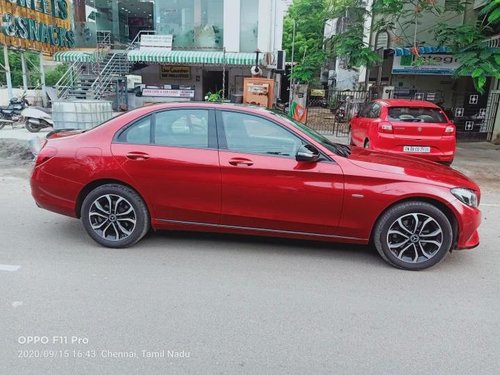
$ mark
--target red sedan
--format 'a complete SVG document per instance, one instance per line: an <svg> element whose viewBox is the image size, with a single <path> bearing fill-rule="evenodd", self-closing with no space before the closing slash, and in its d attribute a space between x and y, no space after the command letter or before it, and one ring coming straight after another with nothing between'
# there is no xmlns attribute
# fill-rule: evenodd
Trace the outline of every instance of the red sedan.
<svg viewBox="0 0 500 375"><path fill-rule="evenodd" d="M150 229L167 230L210 231L364 244L373 243L384 260L397 267L413 270L425 269L439 262L453 249L473 248L479 244L478 229L481 215L478 206L480 195L479 187L465 176L447 167L415 158L406 158L333 143L321 135L279 113L257 108L201 103L151 105L129 112L88 131L66 131L50 136L37 158L31 180L32 194L40 207L65 215L81 219L88 234L101 245L115 248L131 246L139 241Z"/></svg>
<svg viewBox="0 0 500 375"><path fill-rule="evenodd" d="M453 160L456 146L456 131L454 126L441 108L430 102L409 100L388 99L384 100L375 100L360 111L358 115L351 120L351 144L373 150L416 156L430 160L447 164L451 164Z"/></svg>

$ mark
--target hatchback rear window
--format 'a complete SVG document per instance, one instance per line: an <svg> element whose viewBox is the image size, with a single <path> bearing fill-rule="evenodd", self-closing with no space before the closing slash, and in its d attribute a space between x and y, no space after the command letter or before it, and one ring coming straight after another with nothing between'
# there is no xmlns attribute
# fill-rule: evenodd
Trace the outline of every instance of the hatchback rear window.
<svg viewBox="0 0 500 375"><path fill-rule="evenodd" d="M423 107L390 107L388 110L388 116L390 121L413 122L438 123L446 123L447 119L441 110L435 108Z"/></svg>

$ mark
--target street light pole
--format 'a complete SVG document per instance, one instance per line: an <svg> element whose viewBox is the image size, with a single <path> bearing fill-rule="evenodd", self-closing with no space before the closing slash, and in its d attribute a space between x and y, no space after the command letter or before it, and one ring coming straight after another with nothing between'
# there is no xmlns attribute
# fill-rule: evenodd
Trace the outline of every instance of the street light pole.
<svg viewBox="0 0 500 375"><path fill-rule="evenodd" d="M290 75L289 90L289 106L291 109L291 106L294 94L293 76L294 64L295 41L296 33L296 22L297 21L293 20L293 25L292 42L292 46L291 67Z"/></svg>

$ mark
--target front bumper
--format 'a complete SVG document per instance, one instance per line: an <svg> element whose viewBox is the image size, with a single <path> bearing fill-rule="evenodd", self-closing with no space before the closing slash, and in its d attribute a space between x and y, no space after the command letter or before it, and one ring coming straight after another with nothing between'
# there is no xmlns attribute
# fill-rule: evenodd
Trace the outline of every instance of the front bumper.
<svg viewBox="0 0 500 375"><path fill-rule="evenodd" d="M457 217L458 225L458 235L455 249L460 250L471 249L476 247L479 245L480 241L478 230L482 217L480 209L469 207L456 200L453 204L458 213Z"/></svg>

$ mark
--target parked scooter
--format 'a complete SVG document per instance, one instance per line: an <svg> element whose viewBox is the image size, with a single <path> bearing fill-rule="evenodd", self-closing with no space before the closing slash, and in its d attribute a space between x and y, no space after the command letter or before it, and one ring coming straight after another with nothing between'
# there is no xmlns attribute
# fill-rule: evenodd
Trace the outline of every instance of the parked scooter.
<svg viewBox="0 0 500 375"><path fill-rule="evenodd" d="M29 107L29 104L26 98L26 92L23 92L20 98L16 97L11 98L7 107L0 108L0 130L8 123L12 123L17 122L21 120L21 112L25 109ZM8 121L1 121L6 120Z"/></svg>
<svg viewBox="0 0 500 375"><path fill-rule="evenodd" d="M53 127L53 122L51 114L51 109L40 107L30 107L23 110L21 114L25 120L25 126L28 131L34 133L39 132L42 128Z"/></svg>

